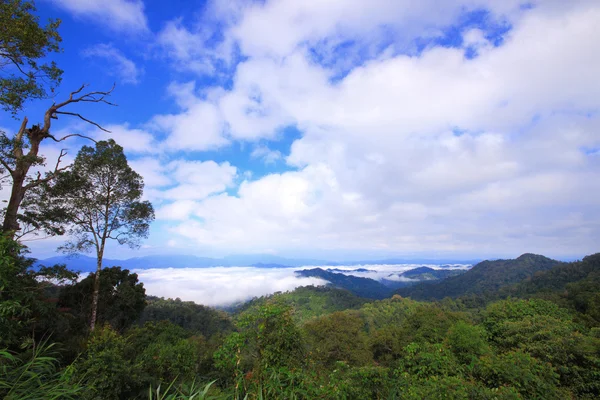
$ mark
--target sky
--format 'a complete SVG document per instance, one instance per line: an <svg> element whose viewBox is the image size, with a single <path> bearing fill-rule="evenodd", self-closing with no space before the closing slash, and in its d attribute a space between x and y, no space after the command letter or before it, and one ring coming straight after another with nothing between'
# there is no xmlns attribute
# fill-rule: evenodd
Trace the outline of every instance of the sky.
<svg viewBox="0 0 600 400"><path fill-rule="evenodd" d="M54 133L82 133L100 139L113 138L124 147L131 166L145 178L144 198L152 202L157 213L148 239L138 251L111 244L104 256L118 258L157 254L189 254L212 257L257 253L345 260L397 256L458 257L515 257L527 251L558 258L579 257L599 251L600 217L600 3L596 0L420 0L277 0L246 1L37 0L40 18L60 18L63 52L52 57L65 72L54 98L57 102L86 82L91 90L105 90L116 84L112 99L118 106L94 104L71 108L111 130L109 135L66 115L53 123ZM27 242L35 257L52 257L64 237ZM29 102L22 114L34 122L39 120L53 100ZM19 120L0 114L0 128L10 133L18 128ZM41 151L52 166L61 148L46 143ZM66 142L71 161L85 141Z"/></svg>

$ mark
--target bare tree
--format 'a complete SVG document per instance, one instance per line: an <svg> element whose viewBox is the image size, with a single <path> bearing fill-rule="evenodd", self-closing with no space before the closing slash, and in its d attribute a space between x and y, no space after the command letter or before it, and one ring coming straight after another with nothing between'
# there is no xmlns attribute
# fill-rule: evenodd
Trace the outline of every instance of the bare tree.
<svg viewBox="0 0 600 400"><path fill-rule="evenodd" d="M66 151L62 150L53 170L43 176L38 172L37 176L33 177L28 176L31 166L44 165L45 159L39 155L40 144L47 138L55 142L61 142L71 137L80 137L95 141L91 138L80 134L70 134L60 138L55 137L51 133L52 120L58 119L60 115L64 115L76 117L106 132L102 126L78 113L66 110L67 106L79 103L102 103L114 106L107 98L114 89L114 85L109 91L101 91L83 92L87 85L82 85L79 89L71 93L68 99L62 102L53 104L44 114L43 124L28 126L28 117L24 118L19 129L14 137L10 138L4 133L0 136L0 166L12 181L10 198L5 210L2 230L13 238L20 229L19 220L19 209L28 191L44 183L54 179L61 172L65 170L70 166L61 166L62 159L66 155Z"/></svg>

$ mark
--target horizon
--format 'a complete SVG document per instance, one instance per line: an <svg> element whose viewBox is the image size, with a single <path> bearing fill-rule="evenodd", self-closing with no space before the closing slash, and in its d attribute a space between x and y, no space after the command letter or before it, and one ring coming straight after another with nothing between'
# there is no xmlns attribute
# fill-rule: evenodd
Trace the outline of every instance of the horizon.
<svg viewBox="0 0 600 400"><path fill-rule="evenodd" d="M103 260L119 261L123 261L156 257L187 257L211 260L226 260L234 258L241 259L245 258L252 259L259 259L263 256L266 261L259 261L253 262L248 265L231 265L234 266L252 267L256 264L277 264L277 262L269 262L268 258L275 257L283 261L287 260L292 261L304 261L330 263L343 267L345 263L358 266L360 262L371 263L375 265L385 265L385 261L392 261L396 264L412 265L425 264L429 263L433 265L450 264L454 262L458 264L463 263L472 264L484 261L490 261L506 259L516 259L527 254L540 255L558 261L566 262L581 261L584 257L598 253L592 253L579 256L556 258L530 252L526 252L518 255L505 257L495 257L493 256L484 258L478 257L427 257L424 254L422 257L414 256L393 256L381 258L341 259L337 260L314 257L286 257L269 254L232 254L221 257L207 257L190 254L177 253L165 254L153 254L123 258L111 257L104 257ZM64 258L76 260L80 257L95 259L97 258L93 255L79 253L71 255L61 254L43 258L31 257L39 261L57 258ZM306 264L310 266L318 266L318 264ZM334 266L325 264L323 266ZM294 267L284 265L284 267Z"/></svg>

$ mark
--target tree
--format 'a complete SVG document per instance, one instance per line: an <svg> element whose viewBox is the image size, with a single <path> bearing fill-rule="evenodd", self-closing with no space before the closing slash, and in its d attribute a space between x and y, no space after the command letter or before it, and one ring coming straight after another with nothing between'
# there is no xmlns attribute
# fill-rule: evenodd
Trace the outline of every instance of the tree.
<svg viewBox="0 0 600 400"><path fill-rule="evenodd" d="M88 252L94 248L97 256L97 270L94 281L90 325L90 330L94 329L97 317L102 261L107 241L111 239L122 245L128 245L132 248L139 248L140 240L148 236L150 223L154 218L154 211L150 202L141 200L144 185L142 177L131 169L121 147L112 140L97 142L95 147L85 146L80 150L70 170L59 173L53 184L44 184L46 192L41 206L52 211L60 221L68 225L68 232L72 239L60 248L68 253Z"/></svg>
<svg viewBox="0 0 600 400"><path fill-rule="evenodd" d="M60 173L66 170L69 166L61 166L62 159L67 153L63 150L60 154L53 170L43 177L39 172L35 178L28 176L30 168L34 166L45 165L45 158L39 155L39 147L43 140L50 139L56 142L61 142L72 136L83 137L92 140L91 138L78 134L70 134L58 139L50 133L52 119L58 119L59 115L75 116L105 131L100 125L84 117L80 114L65 110L66 106L79 103L102 103L114 105L105 99L110 95L114 87L108 91L98 91L81 94L86 85L82 85L79 89L71 93L68 99L60 103L54 104L45 111L42 125L34 125L28 128L28 117L24 118L19 129L14 137L9 137L5 132L0 133L0 173L8 173L7 178L11 178L11 195L7 206L4 212L3 231L13 237L21 228L19 224L19 209L27 193L33 189L51 181ZM40 218L35 218L31 216L25 216L25 222L35 222L33 228L42 226ZM60 230L50 230L50 233L61 233Z"/></svg>
<svg viewBox="0 0 600 400"><path fill-rule="evenodd" d="M97 309L97 324L103 324L107 323L118 332L122 332L138 319L146 306L145 289L139 281L137 275L119 267L103 268L100 274L100 294ZM71 330L84 331L89 320L95 279L95 273L90 275L74 285L65 287L60 291L59 307L69 309L70 313L76 317Z"/></svg>
<svg viewBox="0 0 600 400"><path fill-rule="evenodd" d="M56 86L60 83L62 72L54 62L39 64L38 60L43 59L49 53L61 51L59 44L62 40L57 31L61 20L49 20L47 25L43 27L39 25L39 18L32 14L36 9L33 1L13 0L1 0L0 6L0 69L3 75L0 79L0 106L14 115L23 108L24 102L28 99L39 99L47 97L47 87L53 93Z"/></svg>
<svg viewBox="0 0 600 400"><path fill-rule="evenodd" d="M36 269L32 268L34 260L26 257L27 249L10 238L0 234L0 348L16 349L27 340L36 340L56 330L60 319L56 306L47 295L46 290L51 285L49 281L56 283L72 282L77 279L77 275L67 270L64 266L44 267Z"/></svg>

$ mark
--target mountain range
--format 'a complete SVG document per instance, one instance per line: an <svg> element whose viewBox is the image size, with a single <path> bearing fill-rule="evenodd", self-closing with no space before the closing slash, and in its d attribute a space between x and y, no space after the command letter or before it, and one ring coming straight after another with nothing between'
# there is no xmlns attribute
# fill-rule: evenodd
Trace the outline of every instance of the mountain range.
<svg viewBox="0 0 600 400"><path fill-rule="evenodd" d="M479 260L424 259L394 259L335 262L325 260L288 258L265 254L255 255L235 255L222 258L213 258L188 255L155 255L131 258L121 260L104 258L103 267L118 266L131 270L140 269L167 268L189 268L245 266L252 266L262 268L277 268L311 266L348 266L394 264L473 264ZM83 255L68 256L64 255L38 260L37 265L49 266L59 264L64 264L71 270L83 272L91 272L96 270L96 258Z"/></svg>

